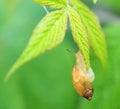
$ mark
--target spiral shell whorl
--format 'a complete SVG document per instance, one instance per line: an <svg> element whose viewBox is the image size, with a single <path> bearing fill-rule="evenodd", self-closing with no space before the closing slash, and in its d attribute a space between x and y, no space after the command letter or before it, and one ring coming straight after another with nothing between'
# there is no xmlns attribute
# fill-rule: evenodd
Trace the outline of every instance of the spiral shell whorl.
<svg viewBox="0 0 120 109"><path fill-rule="evenodd" d="M86 66L83 58L80 52L80 50L76 55L76 65L73 67L72 74L73 85L77 92L82 96L89 100L91 100L93 95L94 90L93 89L91 85L91 82L94 80L95 76L94 78L94 73L90 67L88 71L86 70Z"/></svg>

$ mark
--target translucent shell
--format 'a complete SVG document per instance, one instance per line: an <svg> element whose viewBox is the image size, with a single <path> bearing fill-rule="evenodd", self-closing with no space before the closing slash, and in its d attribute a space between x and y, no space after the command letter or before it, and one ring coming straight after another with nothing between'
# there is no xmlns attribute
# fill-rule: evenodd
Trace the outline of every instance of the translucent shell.
<svg viewBox="0 0 120 109"><path fill-rule="evenodd" d="M91 100L93 95L94 90L93 89L91 83L94 79L94 73L90 67L88 71L87 72L85 62L82 55L81 56L80 50L76 55L76 65L73 67L72 74L73 85L76 90L78 93L79 94L89 100Z"/></svg>

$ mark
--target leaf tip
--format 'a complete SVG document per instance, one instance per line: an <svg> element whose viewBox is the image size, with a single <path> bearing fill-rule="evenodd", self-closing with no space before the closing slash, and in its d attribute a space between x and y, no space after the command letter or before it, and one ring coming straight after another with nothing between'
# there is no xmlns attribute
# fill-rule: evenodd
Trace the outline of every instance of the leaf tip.
<svg viewBox="0 0 120 109"><path fill-rule="evenodd" d="M16 63L12 66L12 67L7 73L4 79L4 82L7 82L15 72L20 66Z"/></svg>
<svg viewBox="0 0 120 109"><path fill-rule="evenodd" d="M4 79L5 84L7 81L8 83L8 81L13 74L15 72L11 70L9 71L8 71Z"/></svg>
<svg viewBox="0 0 120 109"><path fill-rule="evenodd" d="M3 83L7 83L10 77L7 75L6 75L3 81L5 82Z"/></svg>

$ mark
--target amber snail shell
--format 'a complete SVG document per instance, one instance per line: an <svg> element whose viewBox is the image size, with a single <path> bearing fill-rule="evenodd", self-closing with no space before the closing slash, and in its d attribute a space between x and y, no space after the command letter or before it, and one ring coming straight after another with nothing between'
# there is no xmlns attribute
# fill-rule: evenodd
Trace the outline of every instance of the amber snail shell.
<svg viewBox="0 0 120 109"><path fill-rule="evenodd" d="M80 51L77 53L76 54L76 65L73 67L72 74L73 85L76 90L78 93L79 94L85 98L90 101L92 98L94 91L93 87L92 87L91 83L94 79L94 74L91 68L89 68L88 72L86 69L86 65L82 55Z"/></svg>

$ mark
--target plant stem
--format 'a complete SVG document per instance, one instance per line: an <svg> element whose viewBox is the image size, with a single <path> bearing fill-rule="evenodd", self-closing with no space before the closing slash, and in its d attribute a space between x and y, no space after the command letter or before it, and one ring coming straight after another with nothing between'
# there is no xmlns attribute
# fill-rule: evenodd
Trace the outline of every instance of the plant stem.
<svg viewBox="0 0 120 109"><path fill-rule="evenodd" d="M46 7L47 6L43 6L43 7L47 14L49 13L49 12Z"/></svg>

